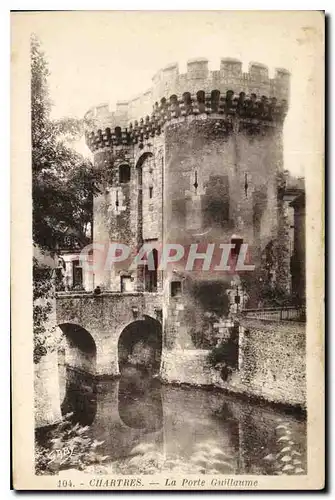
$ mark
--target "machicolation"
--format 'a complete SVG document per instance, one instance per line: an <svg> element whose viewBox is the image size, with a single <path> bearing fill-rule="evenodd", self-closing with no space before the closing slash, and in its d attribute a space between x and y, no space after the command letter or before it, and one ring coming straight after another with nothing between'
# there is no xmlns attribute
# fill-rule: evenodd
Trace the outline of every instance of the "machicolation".
<svg viewBox="0 0 335 500"><path fill-rule="evenodd" d="M223 126L228 130L233 129L239 131L244 129L249 130L262 126L267 128L283 122L288 109L290 74L287 70L276 68L274 78L270 79L267 66L260 63L250 63L248 72L243 74L241 61L229 58L221 59L220 70L209 72L207 59L199 58L188 61L186 74L180 74L178 64L169 64L154 76L152 88L132 100L118 102L115 111L111 112L108 105L101 105L89 110L84 117L92 121L94 130L86 132L86 141L92 151L102 148L118 145L142 144L145 140L160 134L164 125L168 122L197 116L210 117L223 121Z"/></svg>

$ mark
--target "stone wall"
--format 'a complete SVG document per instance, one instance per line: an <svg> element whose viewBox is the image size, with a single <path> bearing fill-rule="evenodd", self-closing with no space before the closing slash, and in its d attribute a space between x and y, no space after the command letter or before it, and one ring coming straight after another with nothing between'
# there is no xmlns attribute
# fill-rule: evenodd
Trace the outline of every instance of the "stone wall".
<svg viewBox="0 0 335 500"><path fill-rule="evenodd" d="M162 174L164 157L163 159L163 150L156 147L153 150L152 156L148 156L142 166L142 236L144 241L156 240L161 242L162 234Z"/></svg>
<svg viewBox="0 0 335 500"><path fill-rule="evenodd" d="M150 242L157 241L157 245L161 243L162 239L163 196L162 192L163 186L164 152L165 145L164 136L150 138L150 140L144 147L134 146L134 165L138 175L137 179L141 179L141 182L138 181L134 194L137 200L137 221L139 222L138 231L138 244L140 245L144 242Z"/></svg>
<svg viewBox="0 0 335 500"><path fill-rule="evenodd" d="M43 323L46 333L46 344L49 348L48 352L40 357L38 362L34 364L34 384L35 424L37 428L53 424L59 421L61 417L60 408L59 380L58 375L58 358L57 351L51 350L57 346L58 338L59 333L55 327L56 323L56 300L51 298L51 310L46 321ZM48 266L53 269L57 268L58 260L47 253L43 253L39 247L34 246L34 257L38 260L38 264ZM35 304L44 307L46 302L45 298L40 298L35 301Z"/></svg>
<svg viewBox="0 0 335 500"><path fill-rule="evenodd" d="M294 250L292 258L292 284L293 292L296 296L300 304L301 303L305 303L306 299L306 233L305 220L306 216L305 203L305 194L301 194L297 198L291 205L294 209Z"/></svg>
<svg viewBox="0 0 335 500"><path fill-rule="evenodd" d="M305 323L287 322L275 322L255 320L243 320L244 331L240 341L241 348L242 364L241 379L242 383L250 393L278 402L305 405L306 401L306 342Z"/></svg>
<svg viewBox="0 0 335 500"><path fill-rule="evenodd" d="M165 287L166 318L170 345L176 341L184 348L186 337L191 335L195 327L195 310L204 314L211 311L202 307L193 291L195 282L213 284L212 290L208 286L208 293L213 296L218 293L217 285L220 281L228 289L232 278L232 272L215 270L215 266L219 264L221 256L219 245L223 243L230 244L232 236L238 234L248 246L248 253L251 264L257 267L248 281L252 280L252 294L257 297L257 288L260 284L257 278L261 262L261 252L269 241L276 240L279 228L277 190L277 174L282 168L282 138L280 130L270 129L262 134L249 135L243 132L229 134L219 121L199 116L183 118L165 127L164 207L164 243L181 244L185 250L185 258L175 263L165 272L164 278L168 283L179 278L183 283L183 293L179 300L180 311L174 311L169 286ZM206 252L209 244L216 244L210 269L201 271L203 261L199 261L190 271L185 269L190 244L198 244L198 253ZM227 313L222 300L222 313ZM178 342L176 331L180 332L180 342Z"/></svg>
<svg viewBox="0 0 335 500"><path fill-rule="evenodd" d="M171 351L163 351L161 370L161 376L163 380L169 383L186 384L197 386L201 386L215 384L219 384L220 380L216 375L215 371L211 369L207 362L208 351L204 350L175 349Z"/></svg>
<svg viewBox="0 0 335 500"><path fill-rule="evenodd" d="M34 384L35 406L35 426L38 428L54 424L61 420L60 402L60 386L58 372L58 352L49 352L41 358L40 362L34 365Z"/></svg>
<svg viewBox="0 0 335 500"><path fill-rule="evenodd" d="M136 225L137 217L137 182L133 155L121 148L116 148L113 152L108 149L95 153L94 159L95 167L103 171L103 179L101 185L101 193L94 198L93 217L93 241L95 245L101 245L103 250L96 249L94 256L94 261L96 266L94 278L94 286L98 285L106 290L120 291L120 272L123 268L113 265L105 265L110 243L121 243L127 245L132 249L137 249L137 229ZM130 167L130 180L126 183L120 183L120 168L123 164Z"/></svg>
<svg viewBox="0 0 335 500"><path fill-rule="evenodd" d="M164 223L165 241L187 241L188 236L195 241L193 233L202 233L210 228L210 241L230 242L231 235L237 231L241 232L245 242L251 245L255 242L256 237L265 243L277 233L277 172L282 169L282 140L280 131L270 130L261 135L249 136L243 133L228 134L219 122L197 117L185 123L183 119L165 129L165 159L164 202L165 218ZM261 204L258 208L260 221L260 234L256 235L254 226L255 196L262 191L264 194Z"/></svg>
<svg viewBox="0 0 335 500"><path fill-rule="evenodd" d="M96 152L94 156L94 164L103 174L103 180L101 186L101 193L94 198L94 205L93 240L94 244L103 246L104 250L97 250L95 260L96 268L94 278L94 286L98 285L104 290L121 291L121 276L127 275L134 278L133 287L134 291L142 289L135 269L129 269L134 258L143 242L161 242L162 234L162 203L164 148L163 138L157 137L143 149L128 147L122 147ZM128 259L117 263L105 266L109 243L120 243L129 247L131 252ZM129 166L130 172L129 182L120 182L120 169L124 165Z"/></svg>
<svg viewBox="0 0 335 500"><path fill-rule="evenodd" d="M210 367L207 361L208 351L175 349L171 351L163 350L162 367L161 372L163 380L170 383L197 385L213 385L220 388L249 397L261 398L269 402L302 407L306 406L305 343L305 325L301 323L245 320L244 325L240 330L239 347L239 369L231 375L230 379L224 382L217 371Z"/></svg>

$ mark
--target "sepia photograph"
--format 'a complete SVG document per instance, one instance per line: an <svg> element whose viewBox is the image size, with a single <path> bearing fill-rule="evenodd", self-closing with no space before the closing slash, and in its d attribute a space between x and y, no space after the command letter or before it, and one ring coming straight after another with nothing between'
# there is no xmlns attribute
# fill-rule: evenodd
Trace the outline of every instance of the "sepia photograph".
<svg viewBox="0 0 335 500"><path fill-rule="evenodd" d="M15 489L94 490L195 490L322 489L324 485L323 356L323 213L324 13L316 11L41 11L12 13L12 138L23 118L25 129L17 144L13 139L12 162L13 237L19 238L13 256L13 283L23 283L19 290L13 287L13 480Z"/></svg>

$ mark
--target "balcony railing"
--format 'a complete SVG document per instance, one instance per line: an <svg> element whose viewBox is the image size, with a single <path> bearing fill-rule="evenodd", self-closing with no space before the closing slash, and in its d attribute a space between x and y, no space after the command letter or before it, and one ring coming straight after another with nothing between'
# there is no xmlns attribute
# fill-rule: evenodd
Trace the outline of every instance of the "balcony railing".
<svg viewBox="0 0 335 500"><path fill-rule="evenodd" d="M273 307L258 309L244 309L241 313L242 316L247 319L256 319L274 321L287 321L306 322L306 310L305 306L286 306L284 307Z"/></svg>

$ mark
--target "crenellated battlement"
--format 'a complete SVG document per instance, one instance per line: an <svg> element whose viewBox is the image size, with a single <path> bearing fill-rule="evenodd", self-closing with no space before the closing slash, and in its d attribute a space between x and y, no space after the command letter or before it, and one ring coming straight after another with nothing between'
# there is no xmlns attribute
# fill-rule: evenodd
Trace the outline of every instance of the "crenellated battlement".
<svg viewBox="0 0 335 500"><path fill-rule="evenodd" d="M116 103L116 110L111 110L109 103L103 103L98 106L93 107L87 111L85 115L85 119L92 123L93 128L103 128L110 127L114 128L117 126L126 127L129 121L128 114L128 107L129 103L126 101L120 101Z"/></svg>
<svg viewBox="0 0 335 500"><path fill-rule="evenodd" d="M130 123L127 127L116 126L115 128L109 127L102 128L86 134L86 141L92 152L101 148L122 145L134 145L139 144L141 148L146 140L160 134L166 124L192 120L201 116L201 119L214 119L227 133L233 130L259 132L261 128L272 127L282 123L288 110L287 100L278 101L276 97L269 98L265 96L258 98L254 93L250 95L240 92L238 96L234 96L234 91L229 90L223 95L216 89L206 94L202 89L195 94L186 91L182 96L171 95L169 99L163 97L160 102L155 104L153 112L145 117Z"/></svg>
<svg viewBox="0 0 335 500"><path fill-rule="evenodd" d="M275 98L279 101L289 101L290 72L279 67L275 71L274 78L269 78L269 68L263 64L256 62L250 62L248 72L242 72L242 62L232 58L222 58L218 71L209 71L207 58L198 58L187 61L187 73L180 73L178 63L172 63L157 72L152 79L153 84L151 88L128 101L118 102L114 111L110 109L108 104L103 104L90 109L85 116L94 120L95 129L104 129L108 127L112 129L118 126L124 128L131 122L151 114L156 106L163 98L168 99L172 96L183 96L186 92L195 95L200 91L209 94L214 90L220 91L221 96L232 90L236 93L242 92L248 95L255 94L260 100L264 95L268 98Z"/></svg>

